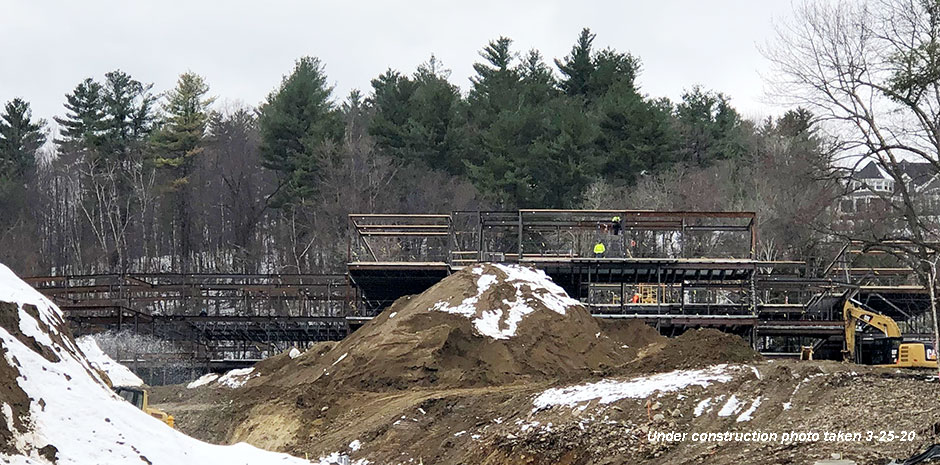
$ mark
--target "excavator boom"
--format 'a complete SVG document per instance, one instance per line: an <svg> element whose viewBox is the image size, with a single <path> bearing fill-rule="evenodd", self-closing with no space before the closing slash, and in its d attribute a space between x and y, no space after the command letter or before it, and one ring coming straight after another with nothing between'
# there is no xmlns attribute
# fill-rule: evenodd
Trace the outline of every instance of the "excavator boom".
<svg viewBox="0 0 940 465"><path fill-rule="evenodd" d="M864 309L851 299L846 299L843 308L843 315L845 323L845 331L846 357L854 360L855 355L856 335L856 325L860 322L872 327L883 333L887 338L901 338L901 331L897 324L892 318L873 312Z"/></svg>

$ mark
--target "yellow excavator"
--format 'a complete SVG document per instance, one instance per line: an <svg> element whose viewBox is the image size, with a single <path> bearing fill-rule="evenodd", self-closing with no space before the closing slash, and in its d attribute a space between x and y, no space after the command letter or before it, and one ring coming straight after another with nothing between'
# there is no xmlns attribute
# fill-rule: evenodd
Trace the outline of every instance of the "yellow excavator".
<svg viewBox="0 0 940 465"><path fill-rule="evenodd" d="M903 341L900 329L897 323L890 317L863 309L850 299L846 299L843 308L843 315L845 322L845 347L844 356L846 360L859 361L856 351L856 335L857 327L860 323L871 327L883 333L885 337L879 341L875 356L871 359L876 366L914 368L937 368L937 355L932 345L914 341Z"/></svg>
<svg viewBox="0 0 940 465"><path fill-rule="evenodd" d="M161 410L149 406L148 392L144 389L134 386L117 386L112 388L115 393L149 415L162 421L172 428L175 428L175 420L173 416Z"/></svg>

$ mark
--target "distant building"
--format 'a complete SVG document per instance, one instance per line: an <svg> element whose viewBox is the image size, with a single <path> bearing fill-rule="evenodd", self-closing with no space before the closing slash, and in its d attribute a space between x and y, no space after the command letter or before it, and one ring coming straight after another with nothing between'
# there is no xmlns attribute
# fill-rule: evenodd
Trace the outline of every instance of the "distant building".
<svg viewBox="0 0 940 465"><path fill-rule="evenodd" d="M876 212L885 208L884 197L893 197L896 192L895 179L874 161L869 161L863 168L854 174L848 184L849 192L839 203L839 212L848 216L868 212ZM926 202L929 209L934 212L940 204L940 179L934 166L926 162L917 162L901 161L899 165L904 180L910 187L912 192L917 193L919 201Z"/></svg>

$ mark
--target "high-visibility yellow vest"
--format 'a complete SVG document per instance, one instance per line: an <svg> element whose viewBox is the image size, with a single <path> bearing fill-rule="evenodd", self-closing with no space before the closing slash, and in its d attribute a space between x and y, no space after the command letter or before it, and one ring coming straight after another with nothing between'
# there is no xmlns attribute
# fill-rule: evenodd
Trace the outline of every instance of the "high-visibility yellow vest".
<svg viewBox="0 0 940 465"><path fill-rule="evenodd" d="M599 242L595 245L593 250L595 254L603 254L606 250L606 248L603 243Z"/></svg>
<svg viewBox="0 0 940 465"><path fill-rule="evenodd" d="M617 216L615 216L612 218L612 222L619 223L621 221L621 217Z"/></svg>

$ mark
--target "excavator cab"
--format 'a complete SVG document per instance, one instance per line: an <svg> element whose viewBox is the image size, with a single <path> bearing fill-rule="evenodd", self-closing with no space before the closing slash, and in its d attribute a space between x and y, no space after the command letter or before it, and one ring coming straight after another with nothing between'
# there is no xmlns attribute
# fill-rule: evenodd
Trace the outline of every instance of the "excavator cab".
<svg viewBox="0 0 940 465"><path fill-rule="evenodd" d="M112 389L118 395L149 415L162 421L172 428L175 428L175 418L167 413L163 411L149 406L148 395L147 391L139 387L131 386L117 386Z"/></svg>
<svg viewBox="0 0 940 465"><path fill-rule="evenodd" d="M143 389L132 387L120 386L114 388L115 393L141 410L144 410L144 395L145 393Z"/></svg>
<svg viewBox="0 0 940 465"><path fill-rule="evenodd" d="M899 348L902 344L902 339L893 337L883 337L870 340L857 342L857 362L862 364L871 365L882 365L893 364L898 358Z"/></svg>

